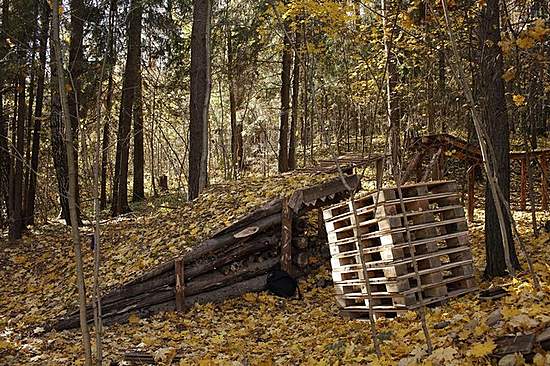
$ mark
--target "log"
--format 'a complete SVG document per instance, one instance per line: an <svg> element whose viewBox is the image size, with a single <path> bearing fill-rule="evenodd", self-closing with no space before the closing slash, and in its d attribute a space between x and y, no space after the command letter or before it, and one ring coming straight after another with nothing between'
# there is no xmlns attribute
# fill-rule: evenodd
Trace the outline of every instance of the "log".
<svg viewBox="0 0 550 366"><path fill-rule="evenodd" d="M184 275L185 282L189 283L193 278L225 265L233 261L244 258L254 253L264 251L268 248L275 246L279 239L276 235L270 237L265 236L258 238L254 241L243 243L222 257L216 257L212 260L206 261L199 263L195 263L186 269ZM132 284L119 288L112 292L106 295L102 299L102 308L126 298L132 298L141 294L149 292L157 288L175 283L175 274L172 267L172 271L165 272L162 277L158 277L142 283ZM70 317L78 314L78 310L68 315ZM87 308L91 312L91 304Z"/></svg>
<svg viewBox="0 0 550 366"><path fill-rule="evenodd" d="M260 277L268 272L278 264L279 258L272 258L242 269L233 273L226 275L219 273L204 277L196 280L188 284L185 289L185 297L182 308L193 306L193 299L213 299L217 294L230 293L241 283L247 283L248 279ZM104 324L111 324L111 318L117 318L121 315L128 314L135 312L142 314L149 314L149 307L168 302L173 302L176 307L175 289L175 285L165 285L130 298L124 298L117 302L102 306ZM54 327L57 331L74 328L79 325L78 314L69 318L63 319L57 323ZM91 317L92 313L92 309L87 309L89 322L94 321ZM217 301L224 300L220 297ZM226 287L230 289L222 291Z"/></svg>
<svg viewBox="0 0 550 366"><path fill-rule="evenodd" d="M225 247L229 244L238 241L232 236L243 228L241 226L237 226L228 232L224 231L223 233L206 240L182 256L184 263L186 266L210 253ZM138 277L130 282L129 285L140 283L161 275L166 272L171 271L173 266L173 260L161 264L150 271ZM280 224L281 217L279 212L263 218L255 222L255 226L258 226L260 232L264 231L269 228L277 224Z"/></svg>

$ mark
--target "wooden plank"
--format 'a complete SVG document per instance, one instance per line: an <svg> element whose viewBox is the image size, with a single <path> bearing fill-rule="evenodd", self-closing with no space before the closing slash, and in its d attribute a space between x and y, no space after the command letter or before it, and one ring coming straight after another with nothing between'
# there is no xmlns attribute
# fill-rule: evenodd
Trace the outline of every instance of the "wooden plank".
<svg viewBox="0 0 550 366"><path fill-rule="evenodd" d="M181 257L174 260L175 274L175 280L176 309L178 311L184 311L185 295L184 269L184 263Z"/></svg>
<svg viewBox="0 0 550 366"><path fill-rule="evenodd" d="M287 196L282 199L282 211L281 218L282 222L281 231L281 269L292 275L292 244L291 246L292 238L292 219L293 215L292 211L289 206L289 201Z"/></svg>

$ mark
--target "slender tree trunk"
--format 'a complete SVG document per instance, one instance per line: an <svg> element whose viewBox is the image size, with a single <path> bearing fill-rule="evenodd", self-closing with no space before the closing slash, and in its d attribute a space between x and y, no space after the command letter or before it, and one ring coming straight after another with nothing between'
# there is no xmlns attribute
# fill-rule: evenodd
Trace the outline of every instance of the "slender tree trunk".
<svg viewBox="0 0 550 366"><path fill-rule="evenodd" d="M42 4L39 59L39 66L37 78L36 103L35 107L31 158L29 183L26 195L26 205L25 209L26 215L26 224L34 224L35 199L36 195L37 179L37 173L39 164L40 142L42 119L45 81L45 76L47 43L49 30L50 14L50 9L48 5Z"/></svg>
<svg viewBox="0 0 550 366"><path fill-rule="evenodd" d="M9 215L10 221L8 236L10 240L16 240L21 238L24 225L22 208L23 200L23 170L24 148L24 131L26 116L25 89L25 75L20 71L17 82L18 95L17 115L14 131L15 138L12 141L12 155L14 161L11 166L10 177Z"/></svg>
<svg viewBox="0 0 550 366"><path fill-rule="evenodd" d="M133 114L134 129L133 138L134 136L133 157L133 185L132 200L135 202L143 200L145 198L144 189L144 150L143 127L142 83L141 68L139 65L138 76L138 80L135 92L135 98ZM141 59L141 51L140 55L139 59Z"/></svg>
<svg viewBox="0 0 550 366"><path fill-rule="evenodd" d="M190 127L189 150L189 176L188 199L193 200L204 190L208 182L207 170L208 160L208 114L211 88L210 67L210 42L211 0L193 0L193 22L191 40L191 55L190 88L191 92L190 99Z"/></svg>
<svg viewBox="0 0 550 366"><path fill-rule="evenodd" d="M80 108L82 104L82 77L84 65L83 40L84 34L84 21L86 16L86 12L83 0L70 0L71 16L70 38L69 51L69 61L68 70L70 78L71 90L68 94L68 99L72 132L75 158L74 161L76 173L76 204L79 223L81 223L80 214L80 193L78 173L79 171L78 146L79 124Z"/></svg>
<svg viewBox="0 0 550 366"><path fill-rule="evenodd" d="M142 12L143 10L141 0L133 0L130 5L128 36L128 50L124 75L121 106L119 117L119 124L117 136L117 147L113 188L112 211L112 215L116 216L130 211L128 203L127 189L130 135L132 115L138 81L140 57Z"/></svg>
<svg viewBox="0 0 550 366"><path fill-rule="evenodd" d="M114 74L114 67L116 62L116 58L114 50L114 38L112 35L108 42L108 65L109 69L108 84L106 98L106 118L103 126L102 139L101 162L100 205L101 211L107 207L107 170L110 147L110 137L111 115L114 84L113 76ZM113 35L114 31L115 20L117 5L117 0L110 0L109 20L108 24L109 30L109 34Z"/></svg>
<svg viewBox="0 0 550 366"><path fill-rule="evenodd" d="M382 0L382 15L384 31L384 45L386 56L387 69L386 72L386 91L387 113L388 125L390 129L390 136L391 152L392 166L397 166L400 161L401 152L400 131L401 130L400 123L399 102L396 88L398 81L396 59L393 50L393 39L392 34L388 32L388 18L390 14L390 5L389 0Z"/></svg>
<svg viewBox="0 0 550 366"><path fill-rule="evenodd" d="M298 123L299 113L298 113L300 106L299 100L300 78L300 56L297 52L299 48L299 36L296 32L296 48L294 56L294 63L292 77L292 104L291 121L289 135L288 169L292 170L296 169L296 131Z"/></svg>
<svg viewBox="0 0 550 366"><path fill-rule="evenodd" d="M489 0L481 15L481 44L482 50L480 86L484 120L489 142L493 146L495 165L491 167L496 173L498 184L508 202L510 194L510 186L509 127L506 106L504 82L502 78L503 70L503 59L501 50L498 45L501 39L500 34L499 0ZM499 223L493 198L490 189L486 186L485 203L485 238L487 262L484 275L490 277L506 275L507 271ZM510 248L510 257L515 268L519 268L519 263L515 251L513 243L510 223L508 218L505 214L507 236Z"/></svg>
<svg viewBox="0 0 550 366"><path fill-rule="evenodd" d="M235 93L235 88L236 88L233 71L234 67L232 39L232 31L229 29L227 37L227 50L228 66L227 64L228 71L230 110L231 138L232 168L232 173L234 178L237 178L243 167L243 149L242 128L242 124L239 124L237 120L237 103Z"/></svg>
<svg viewBox="0 0 550 366"><path fill-rule="evenodd" d="M61 47L59 35L59 4L58 0L53 0L52 6L53 10L52 27L52 47L54 51L54 60L57 70L58 92L62 107L62 114L65 130L67 162L68 162L69 194L68 200L71 220L72 236L74 246L76 265L76 274L79 297L80 317L80 325L83 338L83 344L86 366L91 366L91 348L86 315L86 296L83 269L83 265L78 224L76 177L77 173L74 161L74 150L72 134L71 121L69 117L69 107L66 94L66 86L64 78L63 63L61 53Z"/></svg>
<svg viewBox="0 0 550 366"><path fill-rule="evenodd" d="M8 145L8 141L9 119L4 110L4 87L3 83L4 81L2 77L0 87L0 223L9 216L8 209L9 176L10 164L10 151ZM9 29L8 18L9 5L8 1L4 0L2 4L2 29ZM4 57L7 51L6 36L4 32L0 32L0 59ZM5 217L3 214L5 211Z"/></svg>
<svg viewBox="0 0 550 366"><path fill-rule="evenodd" d="M288 171L288 144L290 99L291 77L292 56L292 52L290 40L288 37L288 28L284 35L284 45L282 53L281 89L280 93L281 101L280 119L279 140L278 170L280 173Z"/></svg>
<svg viewBox="0 0 550 366"><path fill-rule="evenodd" d="M63 133L63 129L61 117L61 105L60 98L57 86L57 69L55 66L51 68L51 82L50 87L51 93L50 122L51 143L53 162L56 175L56 179L58 184L58 192L61 209L60 217L64 219L67 225L71 224L69 212L68 195L68 172L66 151ZM55 59L54 50L50 46L50 59Z"/></svg>

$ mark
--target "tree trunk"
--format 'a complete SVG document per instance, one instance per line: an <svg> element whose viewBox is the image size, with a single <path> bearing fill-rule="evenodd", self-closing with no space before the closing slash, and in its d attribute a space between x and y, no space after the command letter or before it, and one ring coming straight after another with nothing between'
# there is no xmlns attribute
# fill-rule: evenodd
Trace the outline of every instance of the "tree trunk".
<svg viewBox="0 0 550 366"><path fill-rule="evenodd" d="M62 107L62 114L65 130L67 162L68 163L69 193L68 197L72 231L72 237L74 246L76 265L76 274L79 297L80 317L80 323L83 340L83 345L85 356L85 362L86 366L91 366L91 348L86 316L86 299L82 257L78 224L76 177L77 173L74 161L74 148L73 144L71 122L69 112L70 111L66 94L66 86L64 78L63 63L61 53L61 47L59 35L59 4L58 0L53 0L52 6L53 10L52 27L52 47L54 56L55 68L52 64L52 69L57 68L57 84L59 96Z"/></svg>
<svg viewBox="0 0 550 366"><path fill-rule="evenodd" d="M292 170L296 169L296 131L299 115L298 111L300 106L299 100L300 74L300 56L297 52L299 48L299 40L298 33L296 33L296 48L294 56L294 62L292 80L292 104L291 121L289 135L288 169Z"/></svg>
<svg viewBox="0 0 550 366"><path fill-rule="evenodd" d="M9 204L8 202L10 161L8 139L9 119L4 112L4 105L3 101L5 84L4 86L2 82L0 85L0 151L3 153L0 153L0 224L3 224L4 217L3 212L5 212L7 217ZM8 1L3 1L2 8L2 29L9 29L8 18ZM7 51L5 44L6 34L0 31L0 58L4 58ZM0 81L4 82L3 77Z"/></svg>
<svg viewBox="0 0 550 366"><path fill-rule="evenodd" d="M34 116L30 173L28 189L26 193L26 205L25 209L26 215L26 224L34 224L34 216L38 166L39 164L40 141L43 107L45 80L45 76L47 43L49 30L49 24L50 8L45 4L42 5L41 24L39 60L40 63L38 71L37 79L36 102Z"/></svg>
<svg viewBox="0 0 550 366"><path fill-rule="evenodd" d="M56 179L58 184L58 192L61 209L60 217L65 220L67 225L70 225L69 209L67 197L68 197L68 173L66 152L61 117L61 107L57 85L57 71L56 67L51 67L51 82L50 86L51 94L50 120L51 143L53 162L56 175ZM54 51L50 46L51 59L54 59Z"/></svg>
<svg viewBox="0 0 550 366"><path fill-rule="evenodd" d="M278 170L280 173L288 171L289 166L288 161L288 139L289 127L288 125L289 121L290 99L291 76L292 56L292 51L289 37L288 36L288 27L285 26L286 30L284 36L284 47L282 53L281 89L280 94L281 100L279 145Z"/></svg>
<svg viewBox="0 0 550 366"><path fill-rule="evenodd" d="M100 205L101 211L107 207L107 169L110 146L110 132L111 118L112 102L114 86L114 82L113 77L116 60L114 49L114 35L108 41L108 63L109 71L108 84L106 98L106 116L103 128L102 138L101 171ZM115 20L117 4L117 0L111 0L110 3L108 30L109 34L113 35L114 31Z"/></svg>
<svg viewBox="0 0 550 366"><path fill-rule="evenodd" d="M144 189L144 150L143 127L143 115L142 92L142 83L141 68L138 64L138 80L135 92L135 98L133 114L134 129L133 138L134 136L133 157L133 187L132 200L135 202L141 201L145 198ZM141 51L140 53L139 59L141 59Z"/></svg>
<svg viewBox="0 0 550 366"><path fill-rule="evenodd" d="M230 112L231 136L232 167L232 173L234 178L236 179L243 167L243 149L242 128L242 124L239 124L237 120L237 103L235 93L235 83L233 71L234 67L232 39L232 33L229 29L227 37L227 51L228 63L227 67L229 86Z"/></svg>
<svg viewBox="0 0 550 366"><path fill-rule="evenodd" d="M111 213L114 216L131 211L128 204L127 187L130 135L132 115L134 105L139 74L140 53L141 43L142 13L143 9L140 0L132 0L130 6L128 36L128 50L124 75L121 104L117 137L117 146L113 190L112 206Z"/></svg>
<svg viewBox="0 0 550 366"><path fill-rule="evenodd" d="M509 127L506 106L504 82L502 78L503 70L503 58L499 45L500 39L499 0L489 0L481 15L481 45L482 49L480 88L482 111L489 143L493 148L495 164L492 168L497 177L499 186L508 202L509 201L510 187ZM500 225L490 189L487 185L485 196L485 238L487 262L484 274L489 277L506 275L507 271L504 252L500 230ZM510 256L514 267L519 269L519 263L514 248L509 218L505 215L506 228L508 240L510 247Z"/></svg>
<svg viewBox="0 0 550 366"><path fill-rule="evenodd" d="M83 41L84 33L84 21L86 18L86 10L83 0L70 0L71 16L71 23L69 53L69 62L68 69L72 90L67 93L69 106L72 133L74 149L74 168L76 172L76 204L79 223L81 222L80 215L80 192L78 174L79 170L78 145L80 109L82 104L82 77L84 65Z"/></svg>
<svg viewBox="0 0 550 366"><path fill-rule="evenodd" d="M204 190L208 182L207 174L208 152L208 116L211 86L210 69L210 36L211 0L193 0L193 22L191 40L190 100L190 127L189 150L189 176L188 199L193 200Z"/></svg>
<svg viewBox="0 0 550 366"><path fill-rule="evenodd" d="M398 81L396 59L392 49L393 45L393 39L391 33L388 33L388 19L390 12L390 8L389 0L382 0L382 15L384 31L384 45L386 56L387 69L386 72L386 94L387 114L388 126L390 129L390 142L392 166L397 166L400 161L401 150L400 135L400 119L398 95L396 89Z"/></svg>
<svg viewBox="0 0 550 366"><path fill-rule="evenodd" d="M24 143L24 132L26 111L25 94L25 75L20 71L17 82L17 100L17 115L15 127L13 131L15 137L12 141L12 154L14 162L11 165L9 180L10 180L9 195L9 230L8 234L9 240L16 240L21 238L24 225L22 213L23 195L23 165Z"/></svg>

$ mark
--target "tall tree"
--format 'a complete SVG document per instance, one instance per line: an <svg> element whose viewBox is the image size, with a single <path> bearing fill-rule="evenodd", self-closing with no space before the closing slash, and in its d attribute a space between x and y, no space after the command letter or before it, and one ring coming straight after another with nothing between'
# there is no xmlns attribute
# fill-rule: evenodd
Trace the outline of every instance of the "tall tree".
<svg viewBox="0 0 550 366"><path fill-rule="evenodd" d="M141 45L142 14L143 9L141 0L132 0L130 4L130 9L128 17L128 49L123 80L122 96L117 137L117 143L113 189L111 214L114 216L130 211L127 194L129 154L131 125L133 110L139 78L140 51Z"/></svg>
<svg viewBox="0 0 550 366"><path fill-rule="evenodd" d="M12 132L12 153L13 161L10 166L9 187L9 230L8 234L10 240L16 240L21 238L24 225L22 208L23 202L23 165L24 143L24 135L26 115L25 90L26 90L25 83L26 76L24 72L24 67L20 65L18 73L16 88L17 98L17 111Z"/></svg>
<svg viewBox="0 0 550 366"><path fill-rule="evenodd" d="M299 35L297 32L295 46L296 48L294 56L294 63L292 75L292 104L291 121L289 135L288 169L292 170L296 169L296 130L298 123L300 102L299 101L300 79L300 57L298 52L300 43L299 40Z"/></svg>
<svg viewBox="0 0 550 366"><path fill-rule="evenodd" d="M239 173L242 169L244 161L243 160L243 149L242 126L237 120L237 110L236 85L234 73L235 66L234 59L233 35L230 27L227 32L227 70L229 89L230 115L231 135L232 170L233 177L237 178Z"/></svg>
<svg viewBox="0 0 550 366"><path fill-rule="evenodd" d="M282 56L281 85L280 95L281 101L279 137L279 145L278 168L279 172L284 172L288 171L288 146L289 124L290 100L291 77L292 57L292 52L291 43L289 38L288 27L285 27Z"/></svg>
<svg viewBox="0 0 550 366"><path fill-rule="evenodd" d="M70 0L70 33L69 54L68 75L70 79L71 90L67 93L69 106L71 125L75 151L74 167L77 173L76 178L76 195L78 219L80 223L80 191L78 175L79 169L78 148L79 122L83 95L82 90L82 76L84 72L84 46L83 42L84 36L84 24L86 16L86 12L85 5L83 0Z"/></svg>
<svg viewBox="0 0 550 366"><path fill-rule="evenodd" d="M384 46L386 58L386 104L388 124L390 131L390 139L391 157L393 166L397 166L400 161L400 152L401 148L400 135L400 116L398 95L396 88L398 81L396 59L393 48L394 36L392 30L388 28L390 23L388 21L391 8L390 4L390 0L381 0L384 41Z"/></svg>
<svg viewBox="0 0 550 366"><path fill-rule="evenodd" d="M135 91L135 98L133 114L134 131L133 136L134 141L133 148L133 185L132 200L136 202L144 199L145 196L144 191L144 149L143 126L142 82L141 68L138 64L138 80ZM141 60L141 53L140 51L139 59Z"/></svg>
<svg viewBox="0 0 550 366"><path fill-rule="evenodd" d="M41 27L39 39L39 63L37 79L36 100L34 115L31 157L29 182L26 194L25 207L26 224L34 224L35 201L37 180L37 174L39 162L40 142L45 82L46 56L48 35L49 31L49 24L50 8L47 4L43 3L41 7Z"/></svg>
<svg viewBox="0 0 550 366"><path fill-rule="evenodd" d="M210 42L211 0L193 0L193 21L191 39L190 99L190 127L189 150L189 177L188 200L196 199L208 184L208 117L211 87L210 66Z"/></svg>
<svg viewBox="0 0 550 366"><path fill-rule="evenodd" d="M113 37L116 16L117 0L111 0L110 2L108 24L108 33L110 36L107 43L108 63L109 72L106 99L106 116L103 128L102 139L101 168L100 209L105 209L107 205L107 169L110 146L110 136L111 114L114 86L114 69L116 61L116 58L114 50L114 35Z"/></svg>
<svg viewBox="0 0 550 366"><path fill-rule="evenodd" d="M50 87L51 93L50 116L49 120L50 128L50 137L53 161L58 188L58 193L61 209L60 217L64 219L68 225L70 223L69 208L67 199L68 195L68 170L67 165L65 144L63 134L63 129L61 117L61 104L59 97L59 93L57 89L57 70L54 66L50 71ZM53 50L50 46L50 52L52 58L53 56Z"/></svg>
<svg viewBox="0 0 550 366"><path fill-rule="evenodd" d="M76 273L79 298L79 307L80 323L83 340L83 345L85 357L85 366L91 366L91 348L86 316L86 298L82 256L81 252L80 237L78 223L76 176L77 175L76 166L73 161L75 157L74 152L71 123L69 115L69 107L66 93L67 85L64 78L64 70L61 52L59 14L59 0L53 0L52 3L52 38L53 60L52 71L55 67L57 78L57 87L60 103L62 107L61 110L65 132L69 187L68 194L72 237L74 246L74 250L76 265Z"/></svg>
<svg viewBox="0 0 550 366"><path fill-rule="evenodd" d="M503 72L503 60L502 51L499 45L501 40L500 29L499 0L488 0L481 14L480 37L482 51L481 66L480 90L483 114L488 140L493 149L494 164L492 168L497 177L497 182L507 201L510 197L510 160L509 125L506 106L504 82L502 78ZM500 226L492 194L487 184L485 196L485 237L487 264L485 270L485 275L491 277L507 274L504 252L500 230ZM514 267L519 268L519 263L514 248L510 223L505 215L507 237L510 248L510 257Z"/></svg>
<svg viewBox="0 0 550 366"><path fill-rule="evenodd" d="M9 119L5 111L4 104L4 94L7 81L6 74L2 73L0 76L0 223L6 218L3 213L8 214L8 204L9 168L10 164L8 139L9 123ZM3 0L2 7L2 16L1 20L3 29L9 29L8 18L9 20L9 0ZM3 59L8 51L8 47L5 32L0 32L0 58Z"/></svg>

